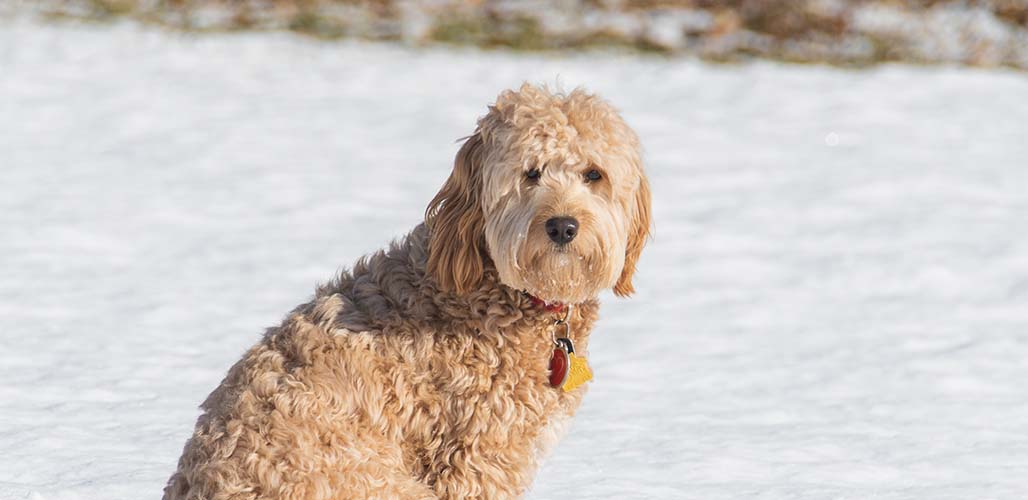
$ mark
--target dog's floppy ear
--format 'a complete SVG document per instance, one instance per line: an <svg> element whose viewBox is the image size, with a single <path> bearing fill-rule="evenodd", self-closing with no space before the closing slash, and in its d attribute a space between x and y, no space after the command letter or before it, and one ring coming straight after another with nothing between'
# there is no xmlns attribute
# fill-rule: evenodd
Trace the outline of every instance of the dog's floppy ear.
<svg viewBox="0 0 1028 500"><path fill-rule="evenodd" d="M640 179L640 184L636 193L635 202L635 215L629 230L624 267L614 287L614 293L620 297L626 297L634 293L634 288L631 280L634 274L637 262L650 232L651 222L650 192L647 179L643 175Z"/></svg>
<svg viewBox="0 0 1028 500"><path fill-rule="evenodd" d="M430 233L427 271L435 280L441 289L462 294L475 289L482 279L487 255L484 239L485 220L479 197L482 189L482 162L485 151L481 133L477 132L467 139L457 154L452 173L442 188L430 203L426 211L425 220Z"/></svg>

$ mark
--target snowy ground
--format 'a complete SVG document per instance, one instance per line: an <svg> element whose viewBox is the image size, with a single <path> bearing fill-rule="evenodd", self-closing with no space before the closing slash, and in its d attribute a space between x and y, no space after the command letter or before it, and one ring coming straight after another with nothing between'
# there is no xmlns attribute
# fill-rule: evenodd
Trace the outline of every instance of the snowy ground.
<svg viewBox="0 0 1028 500"><path fill-rule="evenodd" d="M597 376L571 433L537 479L531 498L842 499L1022 499L1028 497L1028 86L1025 74L940 68L887 67L865 72L759 63L727 66L599 54L572 57L436 50L420 51L354 43L325 43L276 34L193 36L125 27L41 27L14 21L0 26L0 499L156 499L195 421L196 407L245 348L332 273L414 225L448 170L456 145L499 90L527 80L586 85L616 103L643 138L655 192L656 236L644 256L633 301L609 298L590 352Z"/></svg>

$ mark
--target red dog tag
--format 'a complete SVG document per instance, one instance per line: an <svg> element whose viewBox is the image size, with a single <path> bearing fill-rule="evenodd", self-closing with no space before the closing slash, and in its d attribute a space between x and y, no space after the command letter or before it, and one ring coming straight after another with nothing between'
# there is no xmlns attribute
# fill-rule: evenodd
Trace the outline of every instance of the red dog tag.
<svg viewBox="0 0 1028 500"><path fill-rule="evenodd" d="M573 352L573 348L569 348L570 340L565 338L558 339L557 346L554 350L550 362L550 374L549 381L552 387L561 387L567 379L570 369L570 362L569 351Z"/></svg>

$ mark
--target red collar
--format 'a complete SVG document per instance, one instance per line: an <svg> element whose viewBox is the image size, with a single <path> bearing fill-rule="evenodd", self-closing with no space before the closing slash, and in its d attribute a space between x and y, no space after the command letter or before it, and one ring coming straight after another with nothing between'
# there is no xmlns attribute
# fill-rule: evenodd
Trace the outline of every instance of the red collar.
<svg viewBox="0 0 1028 500"><path fill-rule="evenodd" d="M525 293L532 302L534 306L542 308L549 312L559 313L563 313L567 310L567 305L562 303L554 303L550 304L543 300L533 295L529 294L526 291Z"/></svg>

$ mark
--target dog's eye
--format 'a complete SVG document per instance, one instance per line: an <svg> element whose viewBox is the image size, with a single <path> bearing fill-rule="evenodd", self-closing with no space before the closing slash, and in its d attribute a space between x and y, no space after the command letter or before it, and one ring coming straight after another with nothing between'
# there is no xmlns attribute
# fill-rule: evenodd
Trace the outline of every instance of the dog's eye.
<svg viewBox="0 0 1028 500"><path fill-rule="evenodd" d="M540 170L536 168L533 168L526 173L526 177L530 180L538 180L541 174Z"/></svg>
<svg viewBox="0 0 1028 500"><path fill-rule="evenodd" d="M588 182L594 182L599 180L602 178L602 174L596 169L592 169L586 173L585 177Z"/></svg>

